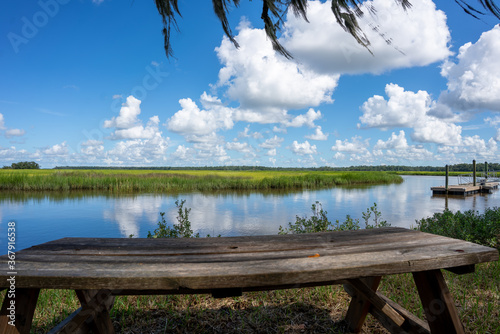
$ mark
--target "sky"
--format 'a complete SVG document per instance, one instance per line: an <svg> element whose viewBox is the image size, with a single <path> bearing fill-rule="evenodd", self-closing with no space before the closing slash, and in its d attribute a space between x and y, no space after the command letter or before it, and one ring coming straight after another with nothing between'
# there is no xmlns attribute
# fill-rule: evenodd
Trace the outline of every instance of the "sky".
<svg viewBox="0 0 500 334"><path fill-rule="evenodd" d="M0 3L0 167L20 161L37 161L43 169L58 166L203 166L248 165L276 167L302 167L376 165L439 166L476 161L500 162L500 26L494 16L486 15L479 20L468 15L453 1L412 0L412 9L404 11L392 0L372 0L376 12L362 17L361 26L371 43L370 53L337 25L328 2L309 1L308 22L289 13L279 40L294 57L290 60L276 53L265 35L260 17L261 1L244 1L230 9L229 22L240 47L236 48L226 37L209 1L178 0L182 17L177 19L179 31L172 30L173 58L167 58L163 49L162 22L153 1L81 0L7 0Z"/></svg>

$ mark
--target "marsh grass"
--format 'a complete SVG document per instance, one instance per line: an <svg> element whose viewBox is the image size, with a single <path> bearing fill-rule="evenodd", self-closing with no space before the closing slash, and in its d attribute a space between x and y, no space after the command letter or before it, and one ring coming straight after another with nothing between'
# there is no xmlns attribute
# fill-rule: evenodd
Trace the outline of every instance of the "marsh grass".
<svg viewBox="0 0 500 334"><path fill-rule="evenodd" d="M23 191L69 191L84 190L120 192L161 192L184 191L216 191L239 190L302 189L316 189L344 185L379 184L399 183L403 181L400 176L383 172L332 172L250 171L145 171L87 170L0 170L0 190Z"/></svg>

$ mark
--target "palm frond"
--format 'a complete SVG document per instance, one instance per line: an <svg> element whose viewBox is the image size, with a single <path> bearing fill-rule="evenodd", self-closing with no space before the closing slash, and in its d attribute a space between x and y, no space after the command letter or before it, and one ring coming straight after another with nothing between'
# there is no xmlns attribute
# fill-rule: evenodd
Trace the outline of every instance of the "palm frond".
<svg viewBox="0 0 500 334"><path fill-rule="evenodd" d="M277 36L277 32L281 27L283 20L282 16L283 12L282 8L276 5L276 0L263 0L263 7L261 17L264 23L264 29L267 35L270 39L274 50L286 57L288 59L293 58L291 54L280 44ZM273 17L277 18L277 22L274 22L269 14L270 12Z"/></svg>
<svg viewBox="0 0 500 334"><path fill-rule="evenodd" d="M175 17L177 15L181 16L178 6L178 0L155 0L156 6L158 11L162 18L163 24L163 30L162 30L164 37L164 47L167 57L173 56L173 50L171 46L170 39L170 33L172 24L177 31L178 27Z"/></svg>
<svg viewBox="0 0 500 334"><path fill-rule="evenodd" d="M472 16L477 19L480 19L478 15L485 15L486 13L469 4L466 0L455 0L456 3L468 14ZM486 10L492 14L497 18L500 19L500 9L496 4L494 0L478 0L482 7Z"/></svg>
<svg viewBox="0 0 500 334"><path fill-rule="evenodd" d="M500 9L493 0L479 0L482 6L499 19L500 19Z"/></svg>
<svg viewBox="0 0 500 334"><path fill-rule="evenodd" d="M228 6L231 2L236 6L238 6L240 0L212 0L214 11L217 16L221 22L224 31L226 35L234 45L238 48L239 46L233 35L227 18Z"/></svg>
<svg viewBox="0 0 500 334"><path fill-rule="evenodd" d="M309 22L307 18L306 11L307 13L307 7L308 1L306 0L291 0L289 4L293 11L294 15L298 17L300 16L307 22Z"/></svg>
<svg viewBox="0 0 500 334"><path fill-rule="evenodd" d="M364 14L360 6L362 1L356 0L331 0L331 8L334 15L336 19L338 24L347 32L353 36L358 43L366 48L371 52L369 49L370 42L360 27L357 19L363 16ZM408 0L401 0L406 1Z"/></svg>
<svg viewBox="0 0 500 334"><path fill-rule="evenodd" d="M308 22L307 13L308 0L261 0L263 4L261 18L263 22L266 34L271 41L273 49L287 58L293 58L291 54L279 43L278 32L282 29L284 22L284 17L288 12L290 8L296 17L301 17ZM353 36L358 43L369 50L370 42L359 26L358 19L364 15L362 7L368 10L368 12L374 13L377 11L372 6L363 4L361 0L331 0L331 9L339 25L348 33ZM162 18L163 24L164 46L167 57L173 56L173 52L170 40L171 28L173 27L178 30L176 19L177 15L181 16L178 6L178 0L155 0L158 11ZM231 3L235 6L239 5L240 0L212 0L214 11L218 18L221 22L224 32L234 45L238 48L238 44L233 35L227 16ZM469 0L454 0L466 13L476 18L486 13L469 4ZM500 20L500 8L495 2L495 0L477 0L485 11L491 13ZM410 0L395 0L397 4L406 10L411 8ZM385 38L389 45L390 39ZM376 27L371 28L377 31Z"/></svg>

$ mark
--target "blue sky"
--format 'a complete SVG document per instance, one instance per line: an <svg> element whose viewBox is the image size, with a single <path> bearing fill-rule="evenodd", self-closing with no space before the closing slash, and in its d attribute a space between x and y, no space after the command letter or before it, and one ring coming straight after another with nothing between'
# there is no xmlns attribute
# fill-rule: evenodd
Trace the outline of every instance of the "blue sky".
<svg viewBox="0 0 500 334"><path fill-rule="evenodd" d="M309 24L289 14L280 41L295 57L290 61L274 52L262 29L259 1L242 1L240 7L231 9L230 24L241 48L235 49L225 36L209 1L179 1L182 18L178 18L179 32L173 31L172 40L175 58L167 59L163 50L162 24L153 1L67 0L10 1L0 4L0 167L18 161L37 161L42 167L98 165L103 166L208 166L231 165L295 166L408 165L413 166L454 164L473 160L498 162L500 133L500 28L490 15L476 21L452 1L414 1L410 12L401 11L392 0L373 0L378 15L366 15L362 25L371 43L372 56L336 25L328 3L309 1ZM393 41L390 46L372 30L373 26Z"/></svg>

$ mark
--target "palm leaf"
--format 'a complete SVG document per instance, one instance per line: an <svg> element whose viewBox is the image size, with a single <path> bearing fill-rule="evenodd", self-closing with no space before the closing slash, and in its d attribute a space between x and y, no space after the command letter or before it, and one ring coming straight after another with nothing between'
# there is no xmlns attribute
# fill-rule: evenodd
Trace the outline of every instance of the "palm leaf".
<svg viewBox="0 0 500 334"><path fill-rule="evenodd" d="M228 6L232 1L236 7L238 5L240 0L212 0L214 11L217 16L222 23L222 27L226 35L236 47L240 47L239 46L233 35L227 18Z"/></svg>
<svg viewBox="0 0 500 334"><path fill-rule="evenodd" d="M308 0L261 0L263 5L261 18L264 24L265 31L275 50L287 58L292 58L291 54L279 43L278 34L284 23L284 17L288 12L290 8L296 16L308 21L307 16L307 10ZM360 0L331 0L331 9L339 25L348 33L353 36L358 43L369 50L370 42L360 27L358 22L358 18L362 17L364 13L362 7L371 12L376 12L372 6L365 7ZM173 56L173 52L170 40L170 35L172 26L178 31L176 19L176 15L181 16L178 6L178 0L155 0L158 11L162 18L163 24L164 46L167 57ZM241 0L212 0L214 11L221 23L224 32L234 45L238 48L238 44L234 37L230 26L227 17L230 5L238 6ZM486 13L469 4L469 0L454 0L466 13L476 18ZM495 0L477 0L486 11L492 13L496 18L500 19L500 8L496 5ZM411 8L410 0L395 0L404 10ZM391 41L386 39L387 42Z"/></svg>
<svg viewBox="0 0 500 334"><path fill-rule="evenodd" d="M170 33L172 24L177 30L178 28L175 18L176 14L180 16L180 12L178 6L177 0L155 0L156 6L159 13L162 17L163 25L163 30L162 30L164 37L164 47L167 57L173 56L173 52L170 41Z"/></svg>

